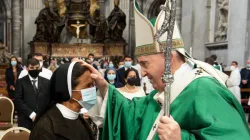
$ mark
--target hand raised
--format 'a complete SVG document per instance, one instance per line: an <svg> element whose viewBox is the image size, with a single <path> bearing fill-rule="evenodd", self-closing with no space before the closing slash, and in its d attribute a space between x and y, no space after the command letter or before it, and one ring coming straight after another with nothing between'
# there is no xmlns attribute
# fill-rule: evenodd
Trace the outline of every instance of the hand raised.
<svg viewBox="0 0 250 140"><path fill-rule="evenodd" d="M103 77L100 72L95 69L92 65L88 64L85 62L81 60L77 62L81 62L83 66L84 66L88 67L91 72L91 75L90 75L94 80L96 84L96 86L100 91L101 94L102 92L103 96L106 92L108 88L108 84L107 82Z"/></svg>

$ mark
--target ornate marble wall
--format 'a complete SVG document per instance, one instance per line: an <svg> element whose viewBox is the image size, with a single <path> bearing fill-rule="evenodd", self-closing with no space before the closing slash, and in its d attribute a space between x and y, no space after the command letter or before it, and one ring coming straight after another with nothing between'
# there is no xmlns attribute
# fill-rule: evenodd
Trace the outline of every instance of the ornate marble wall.
<svg viewBox="0 0 250 140"><path fill-rule="evenodd" d="M232 61L237 61L240 66L245 66L245 61L249 58L250 54L250 39L249 35L250 27L250 16L249 12L250 8L249 0L201 0L182 0L182 36L184 40L185 44L185 49L189 51L191 46L193 51L192 50L193 57L198 59L203 60L212 54L216 54L218 58L218 62L226 66L231 64Z"/></svg>

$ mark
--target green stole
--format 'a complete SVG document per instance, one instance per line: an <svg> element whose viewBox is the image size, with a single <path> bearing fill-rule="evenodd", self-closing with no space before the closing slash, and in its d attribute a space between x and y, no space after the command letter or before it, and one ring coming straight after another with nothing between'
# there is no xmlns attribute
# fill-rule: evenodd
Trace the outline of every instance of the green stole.
<svg viewBox="0 0 250 140"><path fill-rule="evenodd" d="M182 130L182 139L185 140L205 139L214 140L230 140L228 139L237 140L235 139L247 140L250 138L250 134L248 126L246 122L245 116L241 106L238 102L234 95L215 79L210 77L202 77L194 80L185 88L171 104L170 112L173 117L178 123ZM160 104L156 102L153 98L157 91L153 91L147 96L139 98L134 98L132 101L127 99L116 90L113 86L109 86L107 106L106 107L106 111L101 139L106 140L146 140L151 129L161 109ZM156 134L155 139L159 139Z"/></svg>

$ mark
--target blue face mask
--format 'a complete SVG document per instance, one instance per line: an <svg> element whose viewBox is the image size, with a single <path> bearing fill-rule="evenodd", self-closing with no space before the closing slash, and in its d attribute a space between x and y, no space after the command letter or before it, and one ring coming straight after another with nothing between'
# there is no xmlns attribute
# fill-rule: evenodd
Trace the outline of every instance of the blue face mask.
<svg viewBox="0 0 250 140"><path fill-rule="evenodd" d="M116 75L114 74L108 74L107 76L108 80L113 81L116 77Z"/></svg>
<svg viewBox="0 0 250 140"><path fill-rule="evenodd" d="M17 61L11 61L11 65L14 66L18 65L17 64Z"/></svg>
<svg viewBox="0 0 250 140"><path fill-rule="evenodd" d="M102 67L98 66L97 65L97 69L100 69Z"/></svg>
<svg viewBox="0 0 250 140"><path fill-rule="evenodd" d="M124 65L120 65L119 68L119 69L124 67Z"/></svg>
<svg viewBox="0 0 250 140"><path fill-rule="evenodd" d="M103 67L106 68L106 64L103 64Z"/></svg>
<svg viewBox="0 0 250 140"><path fill-rule="evenodd" d="M109 68L113 68L114 66L114 64L110 63L109 66Z"/></svg>
<svg viewBox="0 0 250 140"><path fill-rule="evenodd" d="M72 99L76 101L84 108L88 110L90 110L96 103L96 97L97 99L96 92L96 87L91 87L93 88L89 88L80 90L72 90L75 91L81 91L82 96L82 100L79 101L73 98Z"/></svg>
<svg viewBox="0 0 250 140"><path fill-rule="evenodd" d="M124 65L125 63L125 67L130 68L132 66L132 62L125 62Z"/></svg>

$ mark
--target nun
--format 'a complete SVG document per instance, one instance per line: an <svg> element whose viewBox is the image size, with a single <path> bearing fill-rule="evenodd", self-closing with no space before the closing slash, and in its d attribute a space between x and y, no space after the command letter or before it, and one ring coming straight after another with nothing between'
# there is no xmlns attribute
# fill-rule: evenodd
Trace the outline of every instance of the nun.
<svg viewBox="0 0 250 140"><path fill-rule="evenodd" d="M79 113L82 108L84 108L88 110L92 108L96 102L96 87L94 87L94 82L90 75L91 73L87 67L83 66L78 62L73 62L69 64L64 64L59 67L54 73L51 80L51 94L54 104L38 121L35 125L32 131L30 136L30 140L84 140L94 140L93 132L88 124L84 119Z"/></svg>

